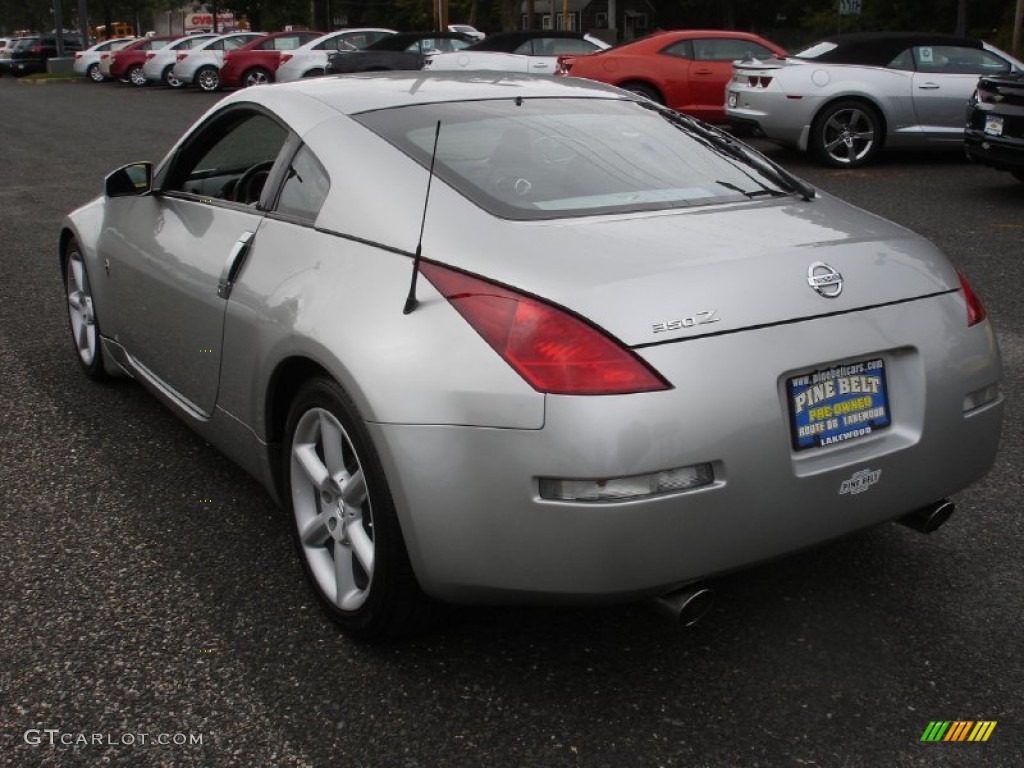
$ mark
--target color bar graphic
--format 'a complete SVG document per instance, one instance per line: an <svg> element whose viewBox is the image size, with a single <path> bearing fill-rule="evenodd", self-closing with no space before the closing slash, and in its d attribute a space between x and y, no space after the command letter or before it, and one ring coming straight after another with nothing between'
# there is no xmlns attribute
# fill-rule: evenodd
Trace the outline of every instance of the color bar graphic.
<svg viewBox="0 0 1024 768"><path fill-rule="evenodd" d="M953 742L961 742L965 741L978 742L988 741L998 721L930 721L920 739L921 742L936 742L940 741Z"/></svg>

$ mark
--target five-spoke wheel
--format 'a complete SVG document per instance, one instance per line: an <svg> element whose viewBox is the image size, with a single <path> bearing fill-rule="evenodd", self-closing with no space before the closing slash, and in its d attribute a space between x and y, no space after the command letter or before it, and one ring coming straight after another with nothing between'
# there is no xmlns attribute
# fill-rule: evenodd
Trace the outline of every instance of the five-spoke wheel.
<svg viewBox="0 0 1024 768"><path fill-rule="evenodd" d="M80 249L76 241L70 241L65 249L63 267L64 271L69 319L72 341L80 362L87 375L97 380L105 378L99 335L99 330L90 283L85 263Z"/></svg>
<svg viewBox="0 0 1024 768"><path fill-rule="evenodd" d="M309 578L322 604L347 633L363 639L379 639L405 633L422 623L429 602L414 578L387 483L367 429L348 396L332 379L316 378L302 386L291 408L286 426L285 495L293 513L297 546Z"/></svg>
<svg viewBox="0 0 1024 768"><path fill-rule="evenodd" d="M877 151L881 142L881 121L874 109L866 103L855 101L840 101L825 108L815 119L810 136L810 150L825 164L833 167L850 168L865 164Z"/></svg>

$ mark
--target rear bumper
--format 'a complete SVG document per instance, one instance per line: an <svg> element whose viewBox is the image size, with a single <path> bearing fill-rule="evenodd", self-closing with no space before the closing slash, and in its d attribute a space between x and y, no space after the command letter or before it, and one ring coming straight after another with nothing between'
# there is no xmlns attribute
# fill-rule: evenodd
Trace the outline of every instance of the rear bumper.
<svg viewBox="0 0 1024 768"><path fill-rule="evenodd" d="M1003 396L965 414L965 396L999 381L1001 370L994 334L988 322L966 329L962 297L955 294L869 311L852 334L848 316L765 329L648 348L642 354L676 386L672 391L617 397L546 397L545 426L538 430L371 424L392 490L413 565L424 589L438 598L461 602L568 602L631 599L767 560L899 517L961 490L985 475L994 462L1002 422ZM784 392L786 377L824 365L876 357L886 359L893 425L858 440L797 452L792 449ZM715 483L692 491L622 503L563 502L540 499L538 477L593 479L623 477L702 463L713 464ZM848 490L865 469L876 480L861 493ZM900 344L893 346L892 329L900 328Z"/></svg>
<svg viewBox="0 0 1024 768"><path fill-rule="evenodd" d="M967 129L965 136L965 142L966 154L972 161L1001 170L1019 172L1024 171L1024 138L1004 137L994 137L977 130Z"/></svg>

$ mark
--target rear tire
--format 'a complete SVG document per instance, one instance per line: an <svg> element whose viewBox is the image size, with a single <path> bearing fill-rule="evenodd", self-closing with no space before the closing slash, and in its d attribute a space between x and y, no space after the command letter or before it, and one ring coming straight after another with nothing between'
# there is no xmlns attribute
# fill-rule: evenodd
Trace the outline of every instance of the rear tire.
<svg viewBox="0 0 1024 768"><path fill-rule="evenodd" d="M286 423L282 497L292 514L296 545L307 576L320 603L345 634L360 640L379 641L406 635L423 628L436 609L433 603L422 591L413 573L384 471L368 431L353 402L334 380L315 377L301 387L290 409Z"/></svg>
<svg viewBox="0 0 1024 768"><path fill-rule="evenodd" d="M87 78L94 83L98 83L102 82L106 79L99 69L98 63L93 63L87 68L86 73Z"/></svg>
<svg viewBox="0 0 1024 768"><path fill-rule="evenodd" d="M273 82L273 76L269 71L261 67L255 67L243 73L242 82L243 87L248 87L268 84Z"/></svg>
<svg viewBox="0 0 1024 768"><path fill-rule="evenodd" d="M145 75L142 65L137 64L130 67L126 74L127 79L134 87L143 87L147 85L147 81Z"/></svg>
<svg viewBox="0 0 1024 768"><path fill-rule="evenodd" d="M203 92L214 92L220 89L220 78L219 71L216 67L210 66L206 66L199 69L194 76L194 82Z"/></svg>
<svg viewBox="0 0 1024 768"><path fill-rule="evenodd" d="M882 121L874 107L862 101L846 100L828 105L817 115L812 124L809 147L813 155L825 165L838 168L854 168L864 165L874 157L882 143Z"/></svg>
<svg viewBox="0 0 1024 768"><path fill-rule="evenodd" d="M632 82L630 83L625 83L620 86L623 89L646 98L651 101L658 104L664 104L664 101L659 92L648 84Z"/></svg>
<svg viewBox="0 0 1024 768"><path fill-rule="evenodd" d="M184 87L185 83L174 76L173 71L174 65L172 64L164 69L161 78L165 85L173 89L179 89Z"/></svg>

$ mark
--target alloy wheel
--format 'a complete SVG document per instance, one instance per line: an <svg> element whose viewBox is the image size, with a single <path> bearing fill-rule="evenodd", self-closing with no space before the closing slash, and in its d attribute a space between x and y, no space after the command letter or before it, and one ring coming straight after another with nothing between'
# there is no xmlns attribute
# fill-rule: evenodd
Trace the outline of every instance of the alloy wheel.
<svg viewBox="0 0 1024 768"><path fill-rule="evenodd" d="M104 81L104 75L100 72L98 64L94 63L89 66L86 73L88 78L93 82L99 83Z"/></svg>
<svg viewBox="0 0 1024 768"><path fill-rule="evenodd" d="M201 90L208 92L212 92L218 90L220 86L220 80L219 73L215 68L207 67L199 71L196 77L196 81Z"/></svg>
<svg viewBox="0 0 1024 768"><path fill-rule="evenodd" d="M83 365L87 368L92 366L96 357L97 337L94 306L88 277L80 251L75 247L68 253L67 262L66 290L70 322L73 340Z"/></svg>
<svg viewBox="0 0 1024 768"><path fill-rule="evenodd" d="M361 460L348 433L334 414L324 408L313 407L303 413L296 425L291 445L291 500L301 547L311 575L325 599L339 610L347 612L360 608L369 597L373 581L376 549L370 498Z"/></svg>
<svg viewBox="0 0 1024 768"><path fill-rule="evenodd" d="M145 86L147 83L144 71L142 65L133 65L128 73L128 79L133 86L140 87Z"/></svg>

